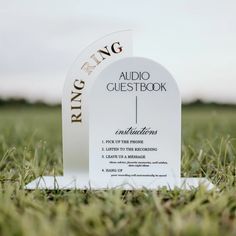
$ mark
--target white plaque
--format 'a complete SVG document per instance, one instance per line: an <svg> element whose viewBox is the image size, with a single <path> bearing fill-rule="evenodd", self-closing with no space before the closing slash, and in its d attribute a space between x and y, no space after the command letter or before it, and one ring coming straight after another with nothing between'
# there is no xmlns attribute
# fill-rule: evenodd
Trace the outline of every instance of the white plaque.
<svg viewBox="0 0 236 236"><path fill-rule="evenodd" d="M77 59L73 64L66 78L63 92L62 101L63 154L64 175L68 175L77 176L81 182L85 182L87 185L89 173L89 158L88 135L88 94L97 74L104 68L111 63L119 59L132 55L132 42L131 31L125 30L126 31L121 31L110 34L96 41L90 45L80 53Z"/></svg>
<svg viewBox="0 0 236 236"><path fill-rule="evenodd" d="M181 100L179 91L176 82L167 70L159 64L149 59L133 57L129 57L113 63L104 69L97 77L90 92L89 102L89 175L91 183L98 188L114 187L127 184L136 188L144 187L149 188L164 186L174 186L179 185L180 181L181 149Z"/></svg>

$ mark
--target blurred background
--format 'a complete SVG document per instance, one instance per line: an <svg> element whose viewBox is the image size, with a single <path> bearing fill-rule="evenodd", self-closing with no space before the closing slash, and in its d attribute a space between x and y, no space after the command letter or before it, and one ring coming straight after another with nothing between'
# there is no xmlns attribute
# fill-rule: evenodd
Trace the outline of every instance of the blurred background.
<svg viewBox="0 0 236 236"><path fill-rule="evenodd" d="M49 103L60 103L62 89L66 74L71 65L82 49L95 40L107 34L118 30L133 29L134 55L148 57L157 61L169 70L176 80L180 88L182 98L185 103L200 99L206 102L231 103L236 103L236 13L236 0L182 0L178 1L170 0L151 0L147 1L141 0L121 0L117 1L101 0L97 1L83 0L56 1L0 0L0 98L24 98L31 102L38 101Z"/></svg>

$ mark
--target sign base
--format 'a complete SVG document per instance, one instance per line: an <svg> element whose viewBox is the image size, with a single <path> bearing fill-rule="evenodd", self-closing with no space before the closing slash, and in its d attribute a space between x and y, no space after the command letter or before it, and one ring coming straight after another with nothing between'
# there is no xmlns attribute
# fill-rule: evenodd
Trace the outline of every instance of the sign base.
<svg viewBox="0 0 236 236"><path fill-rule="evenodd" d="M35 180L27 184L25 187L26 190L33 190L37 189L44 190L42 189L51 190L58 190L56 189L65 190L73 190L77 189L84 190L101 190L105 188L100 188L92 185L87 180L86 175L85 178L84 178L67 175L68 176L44 176L36 178ZM167 186L168 189L171 190L175 188L179 188L185 190L190 190L196 188L197 188L202 185L206 187L208 191L216 187L206 178L181 178L180 184L178 185L179 184L172 186ZM125 184L121 186L116 187L122 189L126 190L144 189L146 189L141 186L133 186L126 184ZM153 185L148 189L159 189L163 187L161 187L157 185ZM114 189L116 188L111 188Z"/></svg>

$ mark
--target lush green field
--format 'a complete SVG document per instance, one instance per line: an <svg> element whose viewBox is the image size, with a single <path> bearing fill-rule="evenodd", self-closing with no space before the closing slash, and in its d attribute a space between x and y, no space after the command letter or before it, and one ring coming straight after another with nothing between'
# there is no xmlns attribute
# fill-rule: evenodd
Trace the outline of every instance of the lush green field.
<svg viewBox="0 0 236 236"><path fill-rule="evenodd" d="M49 174L62 174L61 135L61 123L60 110L56 108L35 108L22 106L21 108L0 108L0 181L1 185L0 196L0 235L45 235L89 235L93 236L100 235L188 235L236 235L236 108L216 107L205 106L184 108L182 120L182 175L187 177L196 176L208 176L217 186L220 191L207 192L204 187L190 191L168 191L164 189L157 191L123 191L119 190L101 191L31 191L23 191L23 186L37 176Z"/></svg>

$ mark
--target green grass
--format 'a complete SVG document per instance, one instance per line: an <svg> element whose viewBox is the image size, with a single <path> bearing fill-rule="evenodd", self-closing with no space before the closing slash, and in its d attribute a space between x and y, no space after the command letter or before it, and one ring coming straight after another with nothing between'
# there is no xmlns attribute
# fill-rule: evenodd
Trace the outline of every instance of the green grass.
<svg viewBox="0 0 236 236"><path fill-rule="evenodd" d="M61 114L59 108L36 108L23 106L19 108L0 108L0 115L0 235L45 235L93 235L184 235L188 236L195 235L236 235L236 114L236 109L231 107L191 107L183 109L182 126L182 175L187 177L198 176L206 176L217 185L219 191L207 192L203 186L196 190L188 191L175 190L170 192L165 189L158 191L123 191L119 190L99 191L27 191L23 189L24 185L40 175L47 175L62 174L61 135Z"/></svg>

